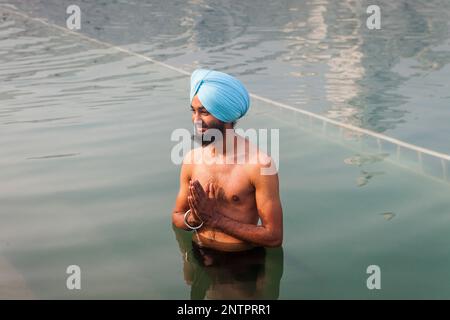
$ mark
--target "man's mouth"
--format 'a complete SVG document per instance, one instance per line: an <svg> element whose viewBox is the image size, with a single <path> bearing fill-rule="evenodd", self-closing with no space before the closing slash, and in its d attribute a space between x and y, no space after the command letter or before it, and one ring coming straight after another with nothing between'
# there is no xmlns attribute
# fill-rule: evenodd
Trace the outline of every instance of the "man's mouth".
<svg viewBox="0 0 450 320"><path fill-rule="evenodd" d="M196 129L198 133L203 133L208 129L205 127L201 126L197 126Z"/></svg>

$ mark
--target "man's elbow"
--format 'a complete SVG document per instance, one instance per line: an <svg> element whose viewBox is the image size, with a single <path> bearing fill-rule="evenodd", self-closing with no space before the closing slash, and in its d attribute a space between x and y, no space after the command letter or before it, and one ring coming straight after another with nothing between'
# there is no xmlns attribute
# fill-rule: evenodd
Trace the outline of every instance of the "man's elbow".
<svg viewBox="0 0 450 320"><path fill-rule="evenodd" d="M273 248L279 247L282 246L282 239L278 239L274 240L271 240L266 246L266 247Z"/></svg>
<svg viewBox="0 0 450 320"><path fill-rule="evenodd" d="M265 247L273 248L282 246L283 240L283 239L282 235L276 235L272 237L266 241Z"/></svg>

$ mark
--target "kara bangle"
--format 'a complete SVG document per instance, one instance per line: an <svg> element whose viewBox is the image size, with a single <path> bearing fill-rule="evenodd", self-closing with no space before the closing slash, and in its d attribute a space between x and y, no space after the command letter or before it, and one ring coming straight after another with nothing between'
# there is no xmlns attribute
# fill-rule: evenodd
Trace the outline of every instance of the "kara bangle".
<svg viewBox="0 0 450 320"><path fill-rule="evenodd" d="M187 221L187 219L191 211L190 208L184 215L184 222L187 227L192 230L196 230L202 227L204 222L202 221L200 225L194 227L190 225Z"/></svg>

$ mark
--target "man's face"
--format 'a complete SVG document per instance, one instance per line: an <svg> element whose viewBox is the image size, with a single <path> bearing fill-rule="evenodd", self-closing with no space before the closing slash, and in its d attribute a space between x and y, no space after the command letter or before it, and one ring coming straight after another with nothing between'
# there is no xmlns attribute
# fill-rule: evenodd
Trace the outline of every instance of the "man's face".
<svg viewBox="0 0 450 320"><path fill-rule="evenodd" d="M207 110L201 103L197 95L193 99L191 104L192 116L192 120L195 125L196 129L196 135L203 135L207 129L217 129L223 132L225 123L216 118L211 114Z"/></svg>

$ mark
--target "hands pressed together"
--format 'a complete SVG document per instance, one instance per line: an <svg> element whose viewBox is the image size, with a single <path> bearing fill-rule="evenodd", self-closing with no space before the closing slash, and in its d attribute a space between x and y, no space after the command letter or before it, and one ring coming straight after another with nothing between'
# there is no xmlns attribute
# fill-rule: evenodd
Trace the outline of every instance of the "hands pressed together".
<svg viewBox="0 0 450 320"><path fill-rule="evenodd" d="M193 217L195 217L198 223L203 222L206 226L215 227L220 219L220 215L217 211L216 191L214 186L212 183L208 183L205 191L198 180L192 181L192 179L189 183L189 188L188 203Z"/></svg>

